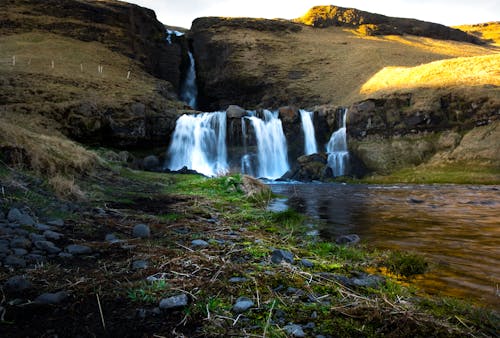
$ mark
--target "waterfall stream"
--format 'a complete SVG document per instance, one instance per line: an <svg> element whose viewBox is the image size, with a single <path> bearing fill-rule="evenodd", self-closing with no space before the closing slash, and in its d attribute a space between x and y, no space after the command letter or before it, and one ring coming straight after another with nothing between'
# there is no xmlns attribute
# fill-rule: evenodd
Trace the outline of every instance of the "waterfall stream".
<svg viewBox="0 0 500 338"><path fill-rule="evenodd" d="M181 91L180 93L181 99L194 109L198 108L197 107L197 101L198 91L196 81L196 72L195 61L192 53L188 50L189 61L190 61L187 73L184 81L181 87Z"/></svg>
<svg viewBox="0 0 500 338"><path fill-rule="evenodd" d="M299 110L302 124L302 128L304 133L304 154L307 155L313 154L318 152L317 149L317 144L316 140L314 127L312 119L313 113L305 110Z"/></svg>
<svg viewBox="0 0 500 338"><path fill-rule="evenodd" d="M177 121L176 126L168 152L169 161L166 167L171 170L179 170L185 167L192 169L207 176L216 176L228 172L226 141L226 112L216 112L214 113L204 113L196 115L182 115Z"/></svg>
<svg viewBox="0 0 500 338"><path fill-rule="evenodd" d="M346 129L346 123L347 109L345 109L341 117L340 123L341 127L331 135L331 137L326 147L326 150L328 154L328 166L332 169L334 177L347 175L347 173L349 158L349 154L347 146Z"/></svg>

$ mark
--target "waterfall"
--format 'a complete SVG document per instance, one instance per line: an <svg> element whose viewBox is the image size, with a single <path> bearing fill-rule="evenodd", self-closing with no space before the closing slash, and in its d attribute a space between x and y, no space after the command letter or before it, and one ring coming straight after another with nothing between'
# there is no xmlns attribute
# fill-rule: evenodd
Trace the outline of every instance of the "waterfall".
<svg viewBox="0 0 500 338"><path fill-rule="evenodd" d="M185 166L207 176L215 176L228 172L226 141L226 112L215 112L213 113L205 113L194 115L183 115L177 120L175 130L173 134L172 141L167 154L169 161L167 167L171 170L177 170L181 169Z"/></svg>
<svg viewBox="0 0 500 338"><path fill-rule="evenodd" d="M305 155L313 154L318 152L317 150L317 146L314 127L312 120L313 113L305 110L300 110L301 119L304 136L304 151Z"/></svg>
<svg viewBox="0 0 500 338"><path fill-rule="evenodd" d="M195 61L192 53L188 50L189 61L190 61L188 70L186 74L186 77L181 87L181 91L180 95L182 100L190 106L195 109L197 108L197 101L198 91L197 89L196 78Z"/></svg>
<svg viewBox="0 0 500 338"><path fill-rule="evenodd" d="M347 109L345 109L343 114L342 114L340 123L342 127L333 133L326 147L326 150L328 154L328 166L332 169L334 177L346 175L349 159L349 155L347 146L346 129L346 123Z"/></svg>
<svg viewBox="0 0 500 338"><path fill-rule="evenodd" d="M166 30L167 34L167 38L166 39L168 44L172 44L172 36L178 36L176 37L182 36L185 34L182 32L177 31L168 29Z"/></svg>
<svg viewBox="0 0 500 338"><path fill-rule="evenodd" d="M286 139L283 130L281 121L278 116L278 112L271 112L264 109L264 121L255 116L246 117L250 120L254 130L257 142L257 156L258 162L257 177L264 177L270 179L275 179L279 178L289 170L287 155L287 148Z"/></svg>

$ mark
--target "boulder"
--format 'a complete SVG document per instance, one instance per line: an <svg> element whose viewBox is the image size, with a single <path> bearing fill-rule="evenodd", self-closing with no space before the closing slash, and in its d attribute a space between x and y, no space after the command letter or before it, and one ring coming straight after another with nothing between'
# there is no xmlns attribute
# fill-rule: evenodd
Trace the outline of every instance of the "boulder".
<svg viewBox="0 0 500 338"><path fill-rule="evenodd" d="M45 293L40 295L36 298L35 298L34 302L40 304L45 304L54 305L62 303L65 300L69 297L69 294L65 291L58 291L60 292L52 293Z"/></svg>
<svg viewBox="0 0 500 338"><path fill-rule="evenodd" d="M300 118L299 110L297 107L291 106L283 106L285 107L280 107L278 110L280 119L281 119L284 124L296 123L299 122Z"/></svg>
<svg viewBox="0 0 500 338"><path fill-rule="evenodd" d="M137 238L147 238L151 236L151 232L149 226L145 224L138 224L134 226L133 231L133 236Z"/></svg>
<svg viewBox="0 0 500 338"><path fill-rule="evenodd" d="M160 171L161 169L160 165L160 161L158 157L154 155L150 155L146 157L145 157L142 162L142 168L147 171Z"/></svg>
<svg viewBox="0 0 500 338"><path fill-rule="evenodd" d="M294 257L293 255L290 251L279 249L275 249L272 253L271 258L271 262L275 264L279 264L283 262L290 263L291 265L294 261Z"/></svg>
<svg viewBox="0 0 500 338"><path fill-rule="evenodd" d="M229 105L229 106L226 111L226 115L228 119L238 119L243 117L247 115L247 111L241 107L237 105Z"/></svg>
<svg viewBox="0 0 500 338"><path fill-rule="evenodd" d="M250 308L254 306L254 302L250 299L246 297L239 297L236 301L232 308L233 312L238 313L243 313L250 309Z"/></svg>
<svg viewBox="0 0 500 338"><path fill-rule="evenodd" d="M159 304L159 308L163 310L173 310L177 309L182 308L188 305L189 300L187 295L185 294L180 294L178 295L162 299Z"/></svg>

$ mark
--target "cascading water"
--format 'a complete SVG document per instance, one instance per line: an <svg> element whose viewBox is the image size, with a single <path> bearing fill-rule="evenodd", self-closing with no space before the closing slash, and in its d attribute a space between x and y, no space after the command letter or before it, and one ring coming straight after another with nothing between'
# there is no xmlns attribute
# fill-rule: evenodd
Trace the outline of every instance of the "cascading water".
<svg viewBox="0 0 500 338"><path fill-rule="evenodd" d="M286 139L283 130L281 121L278 116L278 112L274 112L263 110L264 120L254 116L246 117L250 120L254 130L257 142L257 153L258 163L256 176L271 179L276 179L281 177L289 170Z"/></svg>
<svg viewBox="0 0 500 338"><path fill-rule="evenodd" d="M168 44L172 44L172 36L178 36L176 37L183 36L185 33L173 30L168 29L166 30L167 34L167 38L166 39Z"/></svg>
<svg viewBox="0 0 500 338"><path fill-rule="evenodd" d="M315 134L314 126L312 121L312 117L313 113L305 110L300 110L301 121L302 123L302 127L304 134L304 151L305 155L313 154L318 152L317 149L317 144Z"/></svg>
<svg viewBox="0 0 500 338"><path fill-rule="evenodd" d="M326 147L326 150L328 154L328 166L332 169L334 177L347 175L348 164L349 162L349 154L347 146L346 129L346 118L348 110L346 108L342 114L340 124L342 127L333 133Z"/></svg>
<svg viewBox="0 0 500 338"><path fill-rule="evenodd" d="M226 141L226 112L215 112L213 113L204 113L196 115L182 115L177 121L171 144L167 153L169 160L167 168L171 170L178 170L184 167L195 170L207 176L214 176L223 174L228 172Z"/></svg>
<svg viewBox="0 0 500 338"><path fill-rule="evenodd" d="M196 71L195 62L192 52L188 51L189 62L190 61L187 73L186 72L186 77L181 87L181 91L180 95L182 100L190 106L195 109L197 108L197 101L198 91L196 81Z"/></svg>

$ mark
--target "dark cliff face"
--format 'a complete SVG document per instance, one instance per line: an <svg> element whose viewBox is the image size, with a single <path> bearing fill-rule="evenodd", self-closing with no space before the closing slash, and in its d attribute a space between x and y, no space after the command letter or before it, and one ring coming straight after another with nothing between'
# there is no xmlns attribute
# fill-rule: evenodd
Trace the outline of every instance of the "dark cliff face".
<svg viewBox="0 0 500 338"><path fill-rule="evenodd" d="M0 24L3 34L13 34L26 32L39 31L49 32L74 38L83 41L97 41L102 43L112 50L122 54L142 64L145 70L156 77L169 81L178 89L180 81L180 65L182 52L180 44L167 45L165 27L157 20L154 11L133 4L112 0L103 1L91 0L84 1L74 0L5 0L0 3Z"/></svg>
<svg viewBox="0 0 500 338"><path fill-rule="evenodd" d="M295 21L300 22L316 27L323 28L332 26L357 27L360 32L367 35L401 35L406 34L433 38L435 39L452 40L477 44L484 44L482 40L472 35L457 29L452 28L439 24L412 19L390 17L378 14L363 11L351 8L344 8L331 5L329 6L318 6L314 7L302 17Z"/></svg>

